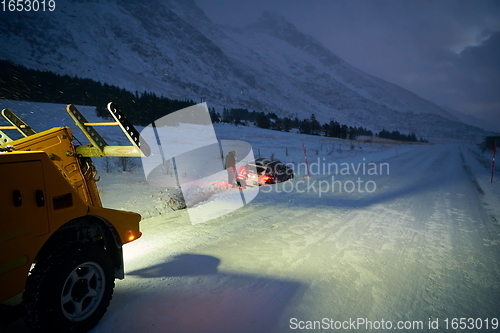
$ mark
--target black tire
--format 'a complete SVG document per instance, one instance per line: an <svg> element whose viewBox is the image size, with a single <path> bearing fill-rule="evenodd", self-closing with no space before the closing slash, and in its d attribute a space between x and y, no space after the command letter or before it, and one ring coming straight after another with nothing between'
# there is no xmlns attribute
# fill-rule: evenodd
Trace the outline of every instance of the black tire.
<svg viewBox="0 0 500 333"><path fill-rule="evenodd" d="M23 294L23 301L25 308L25 321L32 330L39 332L86 332L96 325L105 313L112 297L114 286L113 264L104 251L91 244L74 244L56 249L52 254L38 261L28 278L25 290Z"/></svg>

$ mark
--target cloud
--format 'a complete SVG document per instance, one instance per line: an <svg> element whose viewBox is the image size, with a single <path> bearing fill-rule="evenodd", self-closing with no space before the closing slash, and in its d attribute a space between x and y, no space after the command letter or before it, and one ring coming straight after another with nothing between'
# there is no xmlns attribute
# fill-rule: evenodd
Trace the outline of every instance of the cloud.
<svg viewBox="0 0 500 333"><path fill-rule="evenodd" d="M420 64L413 63L409 68L404 68L400 74L393 73L393 81L440 105L498 124L499 129L500 127L500 31L488 34L479 44L467 46L458 54L444 46L440 47L420 48L418 54L421 58ZM403 73L409 76L403 78Z"/></svg>
<svg viewBox="0 0 500 333"><path fill-rule="evenodd" d="M489 34L488 38L478 45L465 47L459 54L445 48L435 48L421 54L426 58L421 73L414 73L414 80L406 82L410 89L417 92L440 105L446 106L452 109L490 121L497 121L500 125L500 31Z"/></svg>
<svg viewBox="0 0 500 333"><path fill-rule="evenodd" d="M455 96L457 104L462 104L464 111L469 111L489 120L496 121L500 125L500 31L491 34L490 37L477 46L470 46L465 48L458 56L455 64L455 68L450 69L451 84L459 93ZM458 109L460 105L455 105Z"/></svg>

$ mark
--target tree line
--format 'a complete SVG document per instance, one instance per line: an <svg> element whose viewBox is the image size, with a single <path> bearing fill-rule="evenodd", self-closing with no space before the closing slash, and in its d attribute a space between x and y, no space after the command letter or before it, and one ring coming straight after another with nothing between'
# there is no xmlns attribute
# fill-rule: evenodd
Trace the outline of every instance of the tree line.
<svg viewBox="0 0 500 333"><path fill-rule="evenodd" d="M182 101L159 96L150 92L134 93L122 88L88 79L67 75L60 75L52 72L29 69L23 66L15 64L9 61L0 60L0 99L6 99L39 102L96 106L97 115L106 118L111 117L106 108L108 102L113 101L117 103L120 108L131 122L137 125L145 126L167 114L195 104L191 99Z"/></svg>
<svg viewBox="0 0 500 333"><path fill-rule="evenodd" d="M328 137L354 140L359 136L374 136L373 132L363 127L358 127L348 126L332 120L328 123L321 124L313 113L308 119L302 119L286 117L282 118L272 112L268 113L252 111L242 108L224 108L222 114L218 113L215 109L210 109L211 117L214 122L220 122L238 125L247 125L251 123L260 128L289 132L294 129L303 134L316 135ZM401 141L416 142L428 142L421 137L419 141L414 133L408 134L403 134L398 131L390 131L383 130L374 135L378 137Z"/></svg>
<svg viewBox="0 0 500 333"><path fill-rule="evenodd" d="M398 131L394 131L390 132L384 129L384 130L380 131L377 136L381 138L391 139L394 140L400 141L415 142L419 142L426 143L429 141L420 137L420 139L417 139L416 135L413 133L407 135L403 134Z"/></svg>
<svg viewBox="0 0 500 333"><path fill-rule="evenodd" d="M273 112L268 113L252 111L242 108L224 108L222 114L218 113L213 109L210 110L213 122L220 122L238 125L247 125L251 123L260 128L289 132L294 129L303 134L316 135L346 139L354 139L359 135L364 135L373 136L372 132L362 127L354 127L341 124L333 120L326 124L320 124L313 113L308 119L302 119L286 117L281 118Z"/></svg>
<svg viewBox="0 0 500 333"><path fill-rule="evenodd" d="M0 60L0 99L4 99L39 102L96 106L97 115L104 118L111 117L105 107L109 101L115 101L131 122L136 125L146 126L156 120L168 114L196 104L193 100L177 100L157 95L151 92L133 93L123 88L76 76L61 75L48 71L41 71L27 68L9 61ZM332 120L328 123L320 124L313 113L308 119L302 119L277 116L274 112L268 113L252 111L242 108L224 108L221 114L213 108L209 108L213 123L221 122L239 125L245 125L252 123L261 128L289 132L294 129L303 134L318 135L329 137L347 139L355 139L360 135L373 136L373 132L362 127L354 127L345 125ZM387 138L404 141L417 141L415 134L404 135L397 131L389 132L384 130L377 134L380 138Z"/></svg>

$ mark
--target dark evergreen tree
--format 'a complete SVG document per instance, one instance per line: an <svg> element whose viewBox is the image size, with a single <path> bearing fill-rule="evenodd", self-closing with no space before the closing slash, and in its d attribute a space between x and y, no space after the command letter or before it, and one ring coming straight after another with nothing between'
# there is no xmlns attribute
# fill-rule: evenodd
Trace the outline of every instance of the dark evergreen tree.
<svg viewBox="0 0 500 333"><path fill-rule="evenodd" d="M222 118L222 122L227 123L231 123L233 122L233 118L229 109L225 108L223 109Z"/></svg>
<svg viewBox="0 0 500 333"><path fill-rule="evenodd" d="M348 138L347 137L348 127L345 125L341 125L340 130L340 134L339 138L344 139Z"/></svg>
<svg viewBox="0 0 500 333"><path fill-rule="evenodd" d="M309 120L307 119L305 119L300 122L299 132L303 134L311 134L311 124Z"/></svg>
<svg viewBox="0 0 500 333"><path fill-rule="evenodd" d="M216 108L211 107L210 109L209 107L209 112L211 119L212 123L220 123L221 121L221 115L214 109Z"/></svg>
<svg viewBox="0 0 500 333"><path fill-rule="evenodd" d="M310 118L310 134L317 135L319 135L321 130L321 126L319 122L317 120L315 114L312 114Z"/></svg>
<svg viewBox="0 0 500 333"><path fill-rule="evenodd" d="M349 127L348 130L348 138L351 140L355 140L358 134L357 135L357 131L356 128L352 127Z"/></svg>
<svg viewBox="0 0 500 333"><path fill-rule="evenodd" d="M492 152L495 147L496 147L497 150L500 149L500 136L487 136L489 137L485 137L483 141L479 145L483 153L484 152L487 150L491 150Z"/></svg>
<svg viewBox="0 0 500 333"><path fill-rule="evenodd" d="M277 117L276 119L271 119L273 120L272 122L271 129L279 131L283 131L283 120L281 118Z"/></svg>
<svg viewBox="0 0 500 333"><path fill-rule="evenodd" d="M260 112L257 114L256 121L256 126L261 127L259 128L269 129L270 127L270 121L269 119L264 112Z"/></svg>
<svg viewBox="0 0 500 333"><path fill-rule="evenodd" d="M290 118L286 117L283 120L282 125L282 129L283 131L288 132L291 130L292 126L292 120Z"/></svg>

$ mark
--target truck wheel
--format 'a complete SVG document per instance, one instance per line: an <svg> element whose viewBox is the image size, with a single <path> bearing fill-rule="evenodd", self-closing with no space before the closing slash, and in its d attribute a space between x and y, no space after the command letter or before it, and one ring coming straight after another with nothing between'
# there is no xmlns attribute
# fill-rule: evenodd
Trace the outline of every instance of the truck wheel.
<svg viewBox="0 0 500 333"><path fill-rule="evenodd" d="M114 280L113 265L104 251L91 244L79 244L57 249L53 254L39 260L30 273L23 296L23 302L25 306L25 320L28 326L36 331L59 332L86 332L97 324L106 311L111 299L114 287Z"/></svg>

